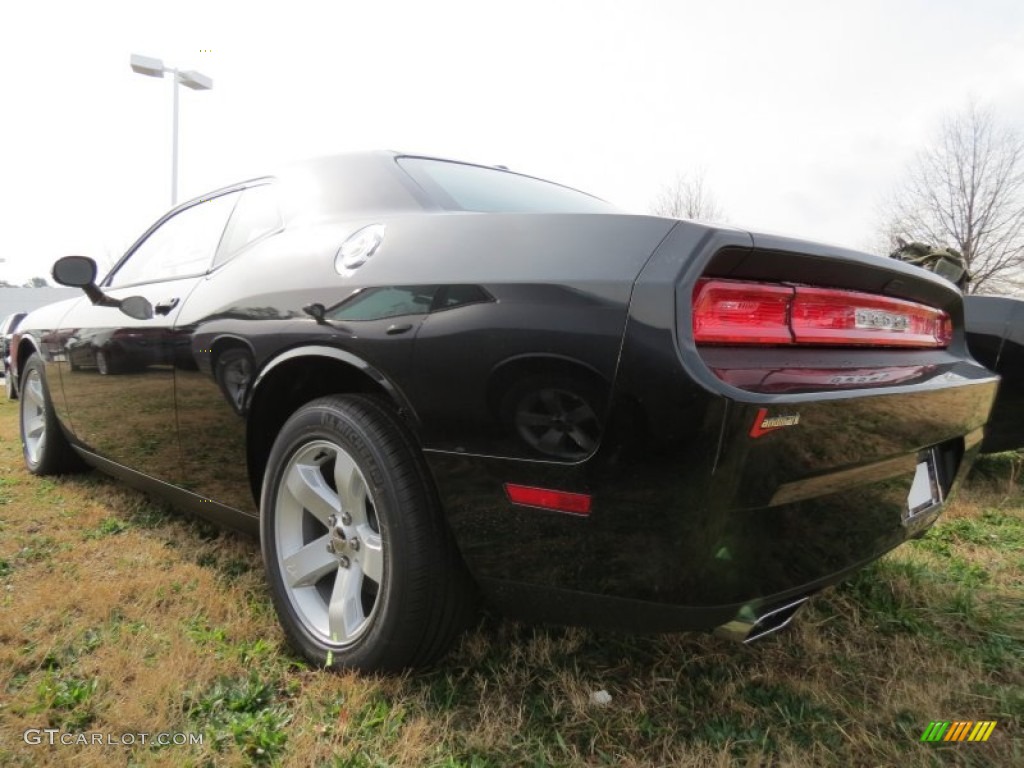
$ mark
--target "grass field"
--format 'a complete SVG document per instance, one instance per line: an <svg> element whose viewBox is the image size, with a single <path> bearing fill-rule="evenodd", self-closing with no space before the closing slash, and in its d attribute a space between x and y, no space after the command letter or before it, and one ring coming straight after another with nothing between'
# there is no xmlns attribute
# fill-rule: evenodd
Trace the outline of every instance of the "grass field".
<svg viewBox="0 0 1024 768"><path fill-rule="evenodd" d="M0 766L163 766L247 765L348 766L747 765L841 766L1024 765L1024 493L1019 456L989 459L926 537L899 549L841 586L815 597L790 630L748 648L704 635L635 636L519 625L488 614L437 669L394 678L325 673L309 668L288 651L269 602L257 542L181 518L162 505L95 474L53 479L32 478L22 469L15 403L1 402L0 420ZM26 744L25 730L48 728L71 734L121 735L164 732L202 735L202 744L180 746L66 745ZM994 720L999 722L987 743L929 744L919 740L931 720ZM591 696L605 690L611 700L599 705Z"/></svg>

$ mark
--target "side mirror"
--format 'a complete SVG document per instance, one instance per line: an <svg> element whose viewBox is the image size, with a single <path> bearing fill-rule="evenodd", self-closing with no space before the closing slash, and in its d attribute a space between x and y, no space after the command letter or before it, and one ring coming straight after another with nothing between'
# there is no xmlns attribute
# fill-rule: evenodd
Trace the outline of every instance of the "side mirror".
<svg viewBox="0 0 1024 768"><path fill-rule="evenodd" d="M141 320L151 319L154 315L153 307L147 299L141 296L131 296L121 300L108 296L96 285L97 267L95 261L88 257L71 255L59 259L52 268L52 276L57 284L73 287L81 287L94 305L116 307L129 317Z"/></svg>
<svg viewBox="0 0 1024 768"><path fill-rule="evenodd" d="M119 309L125 314L135 319L143 320L147 320L154 317L154 310L151 304L145 297L139 296L130 296L120 301Z"/></svg>
<svg viewBox="0 0 1024 768"><path fill-rule="evenodd" d="M96 263L90 258L83 256L68 256L60 259L53 265L52 274L54 281L61 285L84 288L95 284L97 273Z"/></svg>
<svg viewBox="0 0 1024 768"><path fill-rule="evenodd" d="M326 307L321 303L313 303L302 308L305 313L313 318L318 324L325 325L330 325L325 319Z"/></svg>

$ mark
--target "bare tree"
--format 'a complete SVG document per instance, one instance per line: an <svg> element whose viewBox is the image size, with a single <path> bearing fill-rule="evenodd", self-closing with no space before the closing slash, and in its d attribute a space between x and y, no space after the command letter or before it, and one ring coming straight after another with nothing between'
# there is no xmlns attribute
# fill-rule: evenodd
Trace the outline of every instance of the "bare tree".
<svg viewBox="0 0 1024 768"><path fill-rule="evenodd" d="M935 142L920 153L911 164L905 178L886 205L884 230L894 248L897 238L954 248L962 254L971 275L970 291L1008 293L1024 288L1024 136L999 122L991 112L972 104L965 111L944 120Z"/></svg>
<svg viewBox="0 0 1024 768"><path fill-rule="evenodd" d="M701 170L691 174L678 173L673 181L662 186L650 207L652 214L674 218L686 218L701 221L724 221L725 217L724 212L707 185L704 172Z"/></svg>

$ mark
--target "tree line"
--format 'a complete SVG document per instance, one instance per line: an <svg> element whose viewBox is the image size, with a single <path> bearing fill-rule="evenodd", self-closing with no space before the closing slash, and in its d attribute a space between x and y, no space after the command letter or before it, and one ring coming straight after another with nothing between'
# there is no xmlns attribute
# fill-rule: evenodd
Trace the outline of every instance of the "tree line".
<svg viewBox="0 0 1024 768"><path fill-rule="evenodd" d="M48 287L50 284L45 278L36 276L32 278L21 286L19 286L8 281L0 279L0 288L13 288L20 287L33 288Z"/></svg>

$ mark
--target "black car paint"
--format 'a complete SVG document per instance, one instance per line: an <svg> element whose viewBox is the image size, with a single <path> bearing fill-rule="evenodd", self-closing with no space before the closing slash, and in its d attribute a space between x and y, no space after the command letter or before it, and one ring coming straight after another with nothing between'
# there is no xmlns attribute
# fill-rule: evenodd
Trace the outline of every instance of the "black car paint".
<svg viewBox="0 0 1024 768"><path fill-rule="evenodd" d="M649 629L706 628L727 622L746 606L769 606L833 582L927 527L941 509L904 521L910 479L924 451L934 450L945 492L963 476L977 450L998 381L966 354L960 294L941 279L896 262L792 240L650 216L444 212L400 172L389 153L310 164L278 184L304 189L305 197L283 194L284 229L206 273L107 291L114 296L143 295L153 303L178 298L169 314L141 322L80 299L39 310L24 323L19 364L34 350L43 355L59 417L90 462L206 516L254 532L257 528L256 499L270 442L286 415L281 404L344 390L373 392L392 401L418 438L462 556L485 593L508 611L534 618ZM948 309L958 330L946 351L697 349L689 327L690 293L699 275L801 282L886 293ZM507 423L506 393L522 382L578 391L600 420L600 437L587 457L540 452ZM728 385L714 371L721 365L769 374L782 370L837 372L919 365L920 375L867 388L809 386L803 391L774 392ZM97 333L144 328L158 341L162 353L118 377L68 366L70 331ZM474 287L490 299L392 317L330 320L330 312L364 291L400 287ZM593 494L593 514L581 517L513 505L503 492L505 482ZM334 254L346 237L368 223L383 223L388 234L378 254L348 276L337 274ZM760 409L801 415L800 425L753 440L748 433ZM306 309L316 303L326 308L322 318Z"/></svg>

